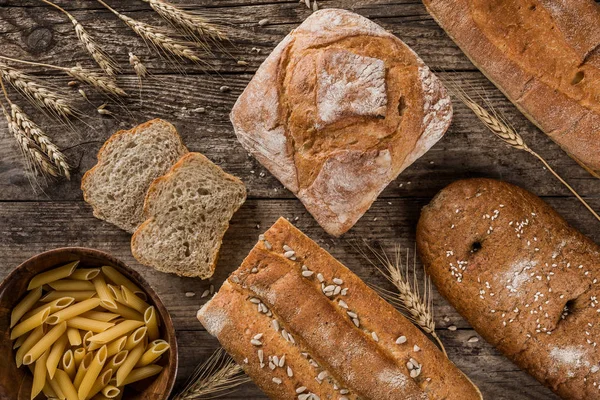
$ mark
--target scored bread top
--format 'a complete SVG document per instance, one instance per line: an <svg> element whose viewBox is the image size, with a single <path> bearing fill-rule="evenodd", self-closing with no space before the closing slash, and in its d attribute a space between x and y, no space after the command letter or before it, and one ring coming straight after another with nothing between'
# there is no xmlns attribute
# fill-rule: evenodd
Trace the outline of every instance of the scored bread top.
<svg viewBox="0 0 600 400"><path fill-rule="evenodd" d="M436 20L482 72L499 87L518 108L575 159L596 176L600 177L600 63L600 6L592 0L423 0L426 7Z"/></svg>
<svg viewBox="0 0 600 400"><path fill-rule="evenodd" d="M354 274L284 219L280 218L264 235L237 271L233 273L217 294L198 313L198 318L208 331L215 336L260 388L274 399L308 399L311 392L321 398L376 399L480 399L478 391L423 333L381 298Z"/></svg>
<svg viewBox="0 0 600 400"><path fill-rule="evenodd" d="M437 289L482 336L517 364L566 399L600 399L600 353L597 346L600 342L600 248L570 226L549 206L536 196L514 185L489 179L473 179L455 182L441 191L423 211L417 229L417 242L421 258Z"/></svg>
<svg viewBox="0 0 600 400"><path fill-rule="evenodd" d="M338 236L348 231L368 209L381 191L407 167L422 155L441 138L451 122L452 110L450 99L441 83L417 55L399 39L368 19L345 10L328 9L316 12L282 41L262 65L232 110L231 118L239 142L300 199L317 221L328 233Z"/></svg>
<svg viewBox="0 0 600 400"><path fill-rule="evenodd" d="M132 234L143 221L143 203L148 189L153 180L167 172L178 159L188 151L173 125L161 119L155 119L139 125L130 130L117 132L109 138L99 151L97 164L84 175L81 185L85 201L93 207L94 216L107 221Z"/></svg>
<svg viewBox="0 0 600 400"><path fill-rule="evenodd" d="M166 175L156 179L149 188L144 205L145 222L137 229L132 238L131 245L133 255L141 263L163 272L175 273L182 276L208 278L213 274L224 234L228 228L230 219L246 199L246 189L241 180L225 172L200 153L188 153L179 160Z"/></svg>

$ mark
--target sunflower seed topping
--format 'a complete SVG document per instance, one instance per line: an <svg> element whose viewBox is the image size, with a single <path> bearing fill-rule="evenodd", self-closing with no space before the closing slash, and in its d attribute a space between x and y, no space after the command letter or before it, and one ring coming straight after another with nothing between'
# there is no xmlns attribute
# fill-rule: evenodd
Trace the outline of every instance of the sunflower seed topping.
<svg viewBox="0 0 600 400"><path fill-rule="evenodd" d="M312 271L304 270L306 271L302 271L302 276L307 277L307 278L312 276L315 273Z"/></svg>
<svg viewBox="0 0 600 400"><path fill-rule="evenodd" d="M282 381L280 378L278 378L275 377L271 380L275 383L279 385L283 382Z"/></svg>
<svg viewBox="0 0 600 400"><path fill-rule="evenodd" d="M318 278L319 282L323 283L325 280L322 274L320 273L317 274L317 280Z"/></svg>
<svg viewBox="0 0 600 400"><path fill-rule="evenodd" d="M278 320L274 319L272 321L272 325L274 329L274 330L278 332L280 330L280 326Z"/></svg>
<svg viewBox="0 0 600 400"><path fill-rule="evenodd" d="M260 340L253 339L249 342L253 345L256 346L262 346L262 342Z"/></svg>
<svg viewBox="0 0 600 400"><path fill-rule="evenodd" d="M341 285L343 284L343 280L339 278L334 278L333 281L333 283L337 285Z"/></svg>
<svg viewBox="0 0 600 400"><path fill-rule="evenodd" d="M398 337L395 343L398 344L403 344L407 342L407 340L406 336L402 336Z"/></svg>
<svg viewBox="0 0 600 400"><path fill-rule="evenodd" d="M293 372L290 366L287 366L287 373L288 377L293 377Z"/></svg>
<svg viewBox="0 0 600 400"><path fill-rule="evenodd" d="M296 393L298 394L302 393L308 389L304 386L301 386L296 389Z"/></svg>
<svg viewBox="0 0 600 400"><path fill-rule="evenodd" d="M372 337L375 342L379 342L379 339L376 333L376 332L373 331L371 334Z"/></svg>

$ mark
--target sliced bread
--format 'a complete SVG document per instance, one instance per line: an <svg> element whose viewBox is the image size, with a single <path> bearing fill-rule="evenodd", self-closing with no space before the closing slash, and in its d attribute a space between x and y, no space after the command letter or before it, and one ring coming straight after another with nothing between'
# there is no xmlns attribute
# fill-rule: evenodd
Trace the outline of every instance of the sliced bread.
<svg viewBox="0 0 600 400"><path fill-rule="evenodd" d="M222 240L232 216L246 200L246 190L244 184L237 178L226 173L200 153L188 153L179 160L166 175L155 180L149 188L144 205L144 214L147 219L133 235L131 246L134 257L141 263L163 272L174 273L181 276L208 278L213 274Z"/></svg>
<svg viewBox="0 0 600 400"><path fill-rule="evenodd" d="M117 132L103 145L98 154L98 163L84 175L81 186L85 200L93 207L94 216L107 221L132 234L144 220L143 207L145 196L153 180L163 175L188 151L173 125L161 119L154 119L130 130Z"/></svg>

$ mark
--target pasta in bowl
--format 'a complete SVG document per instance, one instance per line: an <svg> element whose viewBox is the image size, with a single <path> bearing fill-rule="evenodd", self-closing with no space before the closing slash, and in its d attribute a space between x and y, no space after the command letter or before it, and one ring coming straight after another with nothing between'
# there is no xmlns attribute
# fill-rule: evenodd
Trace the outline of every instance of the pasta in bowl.
<svg viewBox="0 0 600 400"><path fill-rule="evenodd" d="M50 251L31 258L15 269L0 286L0 361L0 399L28 400L53 398L71 400L93 400L116 399L139 400L167 400L174 384L177 371L177 344L172 322L166 309L154 291L139 274L108 254L95 250L80 248L64 248Z"/></svg>

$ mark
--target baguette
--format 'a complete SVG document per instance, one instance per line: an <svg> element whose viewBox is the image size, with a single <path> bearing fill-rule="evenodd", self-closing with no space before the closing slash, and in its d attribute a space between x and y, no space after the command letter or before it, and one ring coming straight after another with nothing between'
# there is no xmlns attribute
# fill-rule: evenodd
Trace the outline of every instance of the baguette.
<svg viewBox="0 0 600 400"><path fill-rule="evenodd" d="M519 366L566 400L600 399L600 353L597 347L600 342L600 285L600 248L570 226L549 206L536 196L511 184L488 179L473 179L456 182L441 191L423 211L417 227L417 244L421 259L438 290L474 328L479 334Z"/></svg>
<svg viewBox="0 0 600 400"><path fill-rule="evenodd" d="M480 399L477 389L439 350L423 333L381 298L354 274L284 219L280 218L264 235L239 268L232 274L219 291L198 313L198 318L208 332L214 335L259 387L273 399L422 399Z"/></svg>

